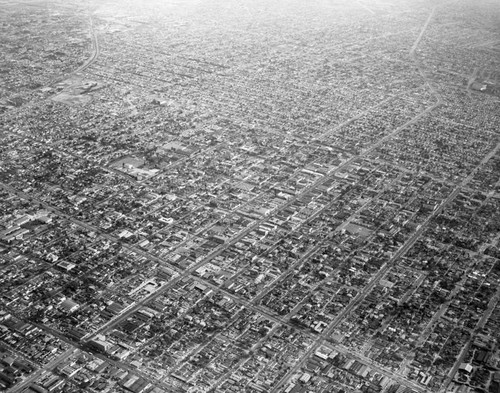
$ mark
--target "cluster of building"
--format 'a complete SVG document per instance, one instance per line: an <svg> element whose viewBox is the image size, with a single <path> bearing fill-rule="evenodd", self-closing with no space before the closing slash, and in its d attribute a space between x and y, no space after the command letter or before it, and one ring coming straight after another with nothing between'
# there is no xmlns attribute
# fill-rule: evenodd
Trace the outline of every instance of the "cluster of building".
<svg viewBox="0 0 500 393"><path fill-rule="evenodd" d="M322 6L255 0L256 15L241 4L223 1L194 7L187 3L127 2L117 15L112 6L98 7L90 17L93 56L84 64L89 26L80 15L80 4L54 2L51 7L10 4L0 19L17 21L11 27L21 35L0 42L9 57L0 67L8 83L0 89L1 132L0 171L0 392L172 393L238 392L337 393L350 391L394 393L499 391L500 245L500 141L494 40L483 42L487 27L475 33L460 16L467 2L438 8L426 24L431 9L406 2L397 5L398 15L385 3L370 4ZM57 43L47 40L45 32L61 19L70 32ZM21 62L14 62L19 41L30 43ZM241 12L253 15L248 28L242 26ZM47 59L39 73L24 71ZM470 14L479 19L483 5L476 5ZM75 76L63 77L83 64ZM179 22L188 15L192 25ZM8 35L2 24L0 38Z"/></svg>
<svg viewBox="0 0 500 393"><path fill-rule="evenodd" d="M0 114L14 108L18 108L33 99L38 99L45 94L41 90L46 89L49 84L75 69L82 64L89 47L87 22L83 12L77 18L73 12L75 8L82 10L75 2L71 8L58 7L56 12L47 12L44 5L38 4L22 7L14 3L5 5L0 30L2 38L1 46L3 55L0 65L0 72L2 83L0 90ZM66 31L71 31L70 35L63 34Z"/></svg>

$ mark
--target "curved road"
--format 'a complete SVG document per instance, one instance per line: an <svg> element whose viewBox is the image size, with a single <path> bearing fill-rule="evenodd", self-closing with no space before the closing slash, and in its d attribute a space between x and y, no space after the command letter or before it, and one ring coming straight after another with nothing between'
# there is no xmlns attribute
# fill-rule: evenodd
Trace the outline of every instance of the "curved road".
<svg viewBox="0 0 500 393"><path fill-rule="evenodd" d="M90 23L90 32L92 44L92 52L88 59L79 67L73 71L66 75L62 75L58 78L53 81L50 85L54 85L62 81L67 79L75 74L83 71L93 64L100 54L100 48L99 44L95 30L92 15L89 10L89 15L88 15Z"/></svg>
<svg viewBox="0 0 500 393"><path fill-rule="evenodd" d="M83 71L86 69L96 60L100 53L100 48L96 33L95 31L93 17L92 19L92 14L89 13L90 27L90 31L92 42L92 53L90 57L85 61L85 63L74 71L71 73L74 74Z"/></svg>

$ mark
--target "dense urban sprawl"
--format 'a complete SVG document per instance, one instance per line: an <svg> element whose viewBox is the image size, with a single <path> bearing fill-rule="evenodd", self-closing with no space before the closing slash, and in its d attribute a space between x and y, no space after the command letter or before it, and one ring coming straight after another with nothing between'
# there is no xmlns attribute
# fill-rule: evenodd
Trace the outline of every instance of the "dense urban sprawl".
<svg viewBox="0 0 500 393"><path fill-rule="evenodd" d="M348 393L500 392L500 4L486 0L310 1L296 0L124 1L0 0L0 375L0 392L166 393L177 392Z"/></svg>

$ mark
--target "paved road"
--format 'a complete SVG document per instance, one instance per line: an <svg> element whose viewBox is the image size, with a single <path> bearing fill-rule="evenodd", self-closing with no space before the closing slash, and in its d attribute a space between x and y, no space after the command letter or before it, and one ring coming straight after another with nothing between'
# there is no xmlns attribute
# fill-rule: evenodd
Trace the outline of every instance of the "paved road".
<svg viewBox="0 0 500 393"><path fill-rule="evenodd" d="M160 296L180 280L193 274L197 269L203 266L219 255L226 249L240 240L253 230L257 228L276 212L286 208L292 204L303 195L319 186L332 176L340 171L359 158L366 155L408 126L435 109L437 104L425 110L415 117L380 140L369 148L358 155L354 156L347 160L337 168L326 176L319 177L318 179L295 195L284 204L278 207L269 215L257 220L251 225L240 232L227 243L213 251L200 261L184 271L180 272L179 275L161 287L155 292L130 306L127 310L99 328L96 332L85 337L87 340L107 331L117 324L124 320L148 302ZM76 219L51 206L44 202L4 184L0 184L1 187L27 200L36 201L47 209L77 225L91 231L99 233L105 238L115 242L118 240L110 235L102 233L99 228ZM164 263L169 263L162 259L131 246L124 245L124 247L139 254L147 257L153 260L158 260ZM343 311L330 327L328 331L332 330L340 321L340 320L352 310L355 304L351 302ZM262 313L272 320L281 323L285 322L259 308L257 311ZM366 294L375 285L374 282L361 293ZM380 278L387 271L388 267L379 272L376 277ZM255 306L247 302L245 306L255 310ZM231 298L236 299L235 295L229 294ZM95 51L97 56L98 50Z"/></svg>
<svg viewBox="0 0 500 393"><path fill-rule="evenodd" d="M391 259L373 278L369 283L349 304L339 315L322 333L315 342L313 346L309 349L299 362L295 364L292 368L282 379L270 393L277 393L284 385L304 364L307 360L322 344L325 338L329 336L331 333L356 306L364 300L364 299L383 276L395 263L401 257L411 248L420 237L431 220L443 211L446 206L459 194L460 190L470 182L478 170L496 154L500 149L500 142L494 149L487 154L470 174L461 182L429 217L420 225L416 231L398 251L394 255Z"/></svg>
<svg viewBox="0 0 500 393"><path fill-rule="evenodd" d="M410 50L409 55L413 58L415 54L415 52L429 25L435 14L437 7L438 6L434 6L431 11L420 33Z"/></svg>
<svg viewBox="0 0 500 393"><path fill-rule="evenodd" d="M65 361L77 351L77 348L71 347L41 368L31 374L24 380L7 391L6 393L16 393L21 392L28 386L32 383L36 381L40 376L46 372L54 369L58 365Z"/></svg>
<svg viewBox="0 0 500 393"><path fill-rule="evenodd" d="M482 329L488 320L490 316L500 299L500 286L499 286L494 296L493 296L488 304L488 308L483 314L481 318L474 329L471 333L471 336L467 342L462 349L453 366L448 373L446 379L441 388L440 393L445 393L449 385L452 381L465 357L474 339L476 333Z"/></svg>
<svg viewBox="0 0 500 393"><path fill-rule="evenodd" d="M50 85L54 85L64 80L69 78L74 75L85 70L93 64L100 54L100 47L99 43L95 29L94 23L91 11L89 11L89 15L90 33L91 38L92 52L88 59L79 67L75 70L68 74L61 76L53 81Z"/></svg>
<svg viewBox="0 0 500 393"><path fill-rule="evenodd" d="M91 12L89 11L90 32L92 44L92 52L89 58L85 62L85 63L74 71L71 73L74 74L86 70L89 66L93 64L100 54L100 47L99 43L95 29L94 22Z"/></svg>
<svg viewBox="0 0 500 393"><path fill-rule="evenodd" d="M408 387L418 392L428 392L424 387L413 381L411 381L402 376L397 373L387 369L379 365L371 359L363 355L357 353L342 345L338 344L325 343L326 346L339 352L362 363L367 365L373 370L399 383L404 386Z"/></svg>

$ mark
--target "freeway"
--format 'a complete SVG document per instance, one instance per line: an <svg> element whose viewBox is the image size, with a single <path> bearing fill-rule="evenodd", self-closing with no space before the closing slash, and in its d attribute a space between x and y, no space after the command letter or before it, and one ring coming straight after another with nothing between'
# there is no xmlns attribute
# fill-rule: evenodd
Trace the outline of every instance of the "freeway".
<svg viewBox="0 0 500 393"><path fill-rule="evenodd" d="M90 10L88 15L89 21L89 25L90 35L91 39L92 51L90 55L86 61L79 67L73 71L68 74L59 77L52 81L51 85L54 85L76 74L85 70L93 64L100 55L100 47L99 43L95 29L94 22Z"/></svg>
<svg viewBox="0 0 500 393"><path fill-rule="evenodd" d="M415 54L415 52L427 29L436 12L437 6L434 6L431 11L420 33L410 50L409 55L413 58Z"/></svg>
<svg viewBox="0 0 500 393"><path fill-rule="evenodd" d="M72 73L75 73L83 71L86 69L97 59L100 54L100 47L99 43L95 29L94 22L91 14L89 14L90 27L90 31L92 42L92 53L85 63Z"/></svg>

